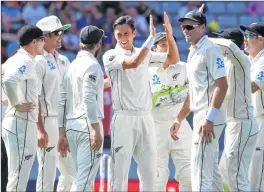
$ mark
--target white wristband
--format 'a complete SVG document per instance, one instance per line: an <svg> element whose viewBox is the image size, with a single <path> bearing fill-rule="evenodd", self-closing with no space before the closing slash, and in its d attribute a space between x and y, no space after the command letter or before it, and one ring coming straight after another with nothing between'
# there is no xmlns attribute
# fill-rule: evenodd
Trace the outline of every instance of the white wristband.
<svg viewBox="0 0 264 192"><path fill-rule="evenodd" d="M151 49L153 46L155 41L155 37L154 37L150 35L147 40L146 40L142 46L143 47L147 48L147 49L151 50Z"/></svg>
<svg viewBox="0 0 264 192"><path fill-rule="evenodd" d="M207 115L206 119L214 123L216 117L218 113L219 109L215 108L210 106L208 112L207 111Z"/></svg>

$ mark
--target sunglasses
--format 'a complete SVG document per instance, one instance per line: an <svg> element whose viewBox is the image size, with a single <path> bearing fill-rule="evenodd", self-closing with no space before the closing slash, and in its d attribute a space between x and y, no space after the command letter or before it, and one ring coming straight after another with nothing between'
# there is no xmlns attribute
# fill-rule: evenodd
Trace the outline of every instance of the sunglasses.
<svg viewBox="0 0 264 192"><path fill-rule="evenodd" d="M51 33L54 34L56 36L60 36L64 34L64 31L60 30L61 31L55 31Z"/></svg>
<svg viewBox="0 0 264 192"><path fill-rule="evenodd" d="M184 31L185 29L189 31L194 29L195 28L199 27L201 25L197 24L195 25L181 25L181 30Z"/></svg>
<svg viewBox="0 0 264 192"><path fill-rule="evenodd" d="M44 37L42 37L35 39L38 41L42 41L40 42L44 41Z"/></svg>
<svg viewBox="0 0 264 192"><path fill-rule="evenodd" d="M256 37L256 38L260 37L262 37L257 34L251 33L247 33L247 31L244 35L244 36L246 39L250 39Z"/></svg>

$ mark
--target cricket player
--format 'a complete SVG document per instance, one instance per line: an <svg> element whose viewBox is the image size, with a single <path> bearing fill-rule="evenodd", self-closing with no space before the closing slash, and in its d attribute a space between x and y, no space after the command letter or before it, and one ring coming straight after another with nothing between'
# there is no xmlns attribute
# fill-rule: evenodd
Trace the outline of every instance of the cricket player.
<svg viewBox="0 0 264 192"><path fill-rule="evenodd" d="M37 152L39 165L38 175L36 187L36 191L53 191L56 174L56 168L58 163L58 167L64 169L59 171L63 173L67 173L61 160L62 158L58 161L58 155L57 146L59 138L58 119L58 113L59 91L63 76L67 69L70 63L66 57L58 53L56 50L60 48L63 37L63 33L70 28L71 24L62 25L58 17L52 15L39 20L36 25L45 33L44 39L45 43L44 48L44 54L36 57L36 69L38 77L38 83L40 98L41 111L39 119L43 121L43 126L40 122L38 125L38 148ZM73 182L70 176L67 182L62 177L59 177L58 189L62 188ZM74 165L67 164L69 170L74 169ZM60 182L64 181L64 185ZM68 158L71 158L70 154ZM67 177L67 175L63 174Z"/></svg>
<svg viewBox="0 0 264 192"><path fill-rule="evenodd" d="M260 23L252 23L251 25L245 26L241 25L240 28L245 31L244 36L245 36L244 47L245 52L249 53L249 58L251 62L251 88L252 98L254 110L254 115L257 120L259 128L259 132L255 147L253 151L252 159L250 164L249 173L249 179L252 191L264 191L264 165L263 167L264 159L264 143L263 139L264 135L264 106L263 101L264 97L263 92L264 94L264 24Z"/></svg>
<svg viewBox="0 0 264 192"><path fill-rule="evenodd" d="M76 58L69 67L64 77L62 86L61 87L62 90L60 95L59 110L59 122L60 132L64 132L64 136L66 139L66 134L77 172L71 191L93 191L94 180L99 167L100 157L102 156L103 146L103 129L102 120L104 116L103 105L104 77L101 67L96 58L98 55L103 39L105 38L104 31L94 26L85 26L80 33L80 49L81 49ZM59 150L62 156L67 155L67 144L63 143L59 145ZM66 118L66 126L65 123L65 116Z"/></svg>
<svg viewBox="0 0 264 192"><path fill-rule="evenodd" d="M164 69L161 63L151 63L148 69L150 76L150 80L152 95L152 103L153 107L152 112L156 129L157 145L158 152L157 157L157 167L158 171L156 184L155 186L155 190L160 191L166 191L166 186L169 176L169 168L168 170L169 157L171 157L175 166L175 178L179 183L179 191L191 191L191 183L190 162L191 152L192 130L186 119L182 120L181 127L177 133L179 139L175 142L170 136L170 129L182 106L188 94L186 67L184 62L180 62L175 65L170 65ZM157 33L153 48L153 51L158 52L168 52L168 43L165 32L161 32Z"/></svg>
<svg viewBox="0 0 264 192"><path fill-rule="evenodd" d="M229 28L219 32L212 32L218 38L211 38L210 40L216 44L221 49L224 59L226 69L228 84L228 90L223 104L227 119L227 126L225 130L225 142L224 151L220 163L219 168L224 184L228 185L230 191L251 191L250 184L248 178L248 171L252 155L257 138L258 128L257 122L253 115L253 108L251 98L251 86L250 73L251 65L248 57L239 49L243 46L244 38L243 34L239 29L233 28Z"/></svg>
<svg viewBox="0 0 264 192"><path fill-rule="evenodd" d="M192 191L222 191L221 177L218 168L218 155L219 151L218 140L226 124L226 117L222 105L228 86L226 78L226 73L222 55L220 50L215 44L208 40L208 36L204 35L206 24L206 17L201 12L195 11L191 11L178 20L181 24L181 28L186 39L191 45L186 66L187 70L187 75L189 83L189 95L186 99L184 105L177 118L175 124L171 129L171 135L173 139L177 139L176 135L177 127L176 125L186 118L190 111L194 112L193 123L194 127L193 131L191 160L191 169Z"/></svg>
<svg viewBox="0 0 264 192"><path fill-rule="evenodd" d="M38 96L37 81L38 81L35 69L36 62L35 61L35 56L43 53L43 33L41 29L31 25L26 25L19 30L18 37L20 48L15 55L8 59L5 64L5 72L3 80L4 89L8 99L8 106L6 111L6 115L2 123L2 136L6 147L8 159L8 178L7 191L26 191L27 184L37 148L37 128L36 123L38 119Z"/></svg>
<svg viewBox="0 0 264 192"><path fill-rule="evenodd" d="M136 48L132 45L136 34L134 19L129 16L123 16L118 18L113 24L114 34L117 44L115 48L108 51L103 55L103 61L107 75L111 83L112 97L112 102L114 113L111 124L111 145L113 168L111 186L110 191L127 191L128 174L132 157L133 155L138 165L138 170L140 182L140 191L154 191L157 171L157 164L156 137L153 118L151 112L151 95L148 71L148 65L153 62L159 62L165 66L179 62L178 51L173 36L170 22L167 14L164 12L165 22L164 26L167 33L167 38L169 42L169 49L168 53L158 53L150 51L154 44L156 34L152 16L150 16L150 34L148 38L144 43L141 48Z"/></svg>

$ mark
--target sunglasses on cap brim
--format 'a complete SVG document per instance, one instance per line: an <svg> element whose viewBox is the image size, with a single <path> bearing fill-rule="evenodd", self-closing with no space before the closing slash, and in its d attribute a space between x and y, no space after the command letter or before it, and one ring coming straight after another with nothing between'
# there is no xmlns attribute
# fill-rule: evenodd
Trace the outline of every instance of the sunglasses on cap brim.
<svg viewBox="0 0 264 192"><path fill-rule="evenodd" d="M186 24L182 24L181 26L181 30L184 31L185 29L189 31L194 29L195 28L199 27L200 25L201 24L190 25Z"/></svg>
<svg viewBox="0 0 264 192"><path fill-rule="evenodd" d="M246 32L245 31L244 36L246 39L250 39L256 37L256 38L261 37L263 37L259 35L254 33Z"/></svg>

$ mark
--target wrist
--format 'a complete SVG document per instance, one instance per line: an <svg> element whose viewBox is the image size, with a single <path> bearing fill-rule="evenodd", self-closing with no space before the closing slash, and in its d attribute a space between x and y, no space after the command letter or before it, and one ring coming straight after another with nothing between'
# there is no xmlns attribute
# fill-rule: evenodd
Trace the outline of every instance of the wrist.
<svg viewBox="0 0 264 192"><path fill-rule="evenodd" d="M208 111L207 114L206 119L211 122L214 123L215 120L219 111L219 109L215 108L211 106L210 106Z"/></svg>
<svg viewBox="0 0 264 192"><path fill-rule="evenodd" d="M153 46L155 41L155 37L151 35L150 34L147 40L146 40L142 46L143 47L147 48L147 49L151 50L151 49Z"/></svg>
<svg viewBox="0 0 264 192"><path fill-rule="evenodd" d="M175 123L180 124L182 120L181 120L177 117L174 122Z"/></svg>

